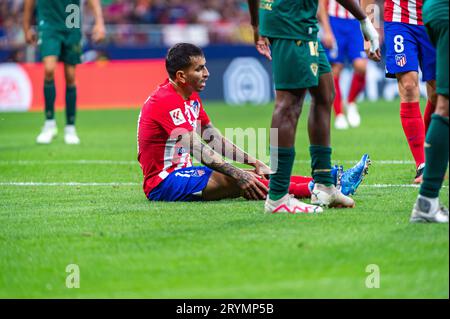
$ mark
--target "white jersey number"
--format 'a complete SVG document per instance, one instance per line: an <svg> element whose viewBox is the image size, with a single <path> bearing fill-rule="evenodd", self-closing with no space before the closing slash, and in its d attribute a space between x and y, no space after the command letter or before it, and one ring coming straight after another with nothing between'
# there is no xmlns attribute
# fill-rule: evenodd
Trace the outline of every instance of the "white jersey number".
<svg viewBox="0 0 450 319"><path fill-rule="evenodd" d="M402 35L396 35L394 38L394 48L395 52L400 53L402 53L404 50L404 43L403 45L404 39Z"/></svg>

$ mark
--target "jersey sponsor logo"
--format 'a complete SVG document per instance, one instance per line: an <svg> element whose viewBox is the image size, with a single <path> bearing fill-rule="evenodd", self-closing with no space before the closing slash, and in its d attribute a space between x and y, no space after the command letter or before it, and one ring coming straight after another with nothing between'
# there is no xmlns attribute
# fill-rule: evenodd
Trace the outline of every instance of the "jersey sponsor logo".
<svg viewBox="0 0 450 319"><path fill-rule="evenodd" d="M406 55L404 54L397 54L395 57L396 64L401 67L405 66L407 62Z"/></svg>
<svg viewBox="0 0 450 319"><path fill-rule="evenodd" d="M318 71L318 64L316 63L312 63L310 66L311 70L315 77L316 75L317 77Z"/></svg>
<svg viewBox="0 0 450 319"><path fill-rule="evenodd" d="M179 125L186 123L186 120L183 114L183 113L180 108L178 108L169 112L171 117L174 124L178 126Z"/></svg>

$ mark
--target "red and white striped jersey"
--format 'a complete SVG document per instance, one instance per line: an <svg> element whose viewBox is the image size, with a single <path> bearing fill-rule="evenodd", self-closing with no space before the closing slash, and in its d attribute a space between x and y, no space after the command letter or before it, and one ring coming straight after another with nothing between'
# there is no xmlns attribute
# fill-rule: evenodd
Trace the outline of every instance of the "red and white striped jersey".
<svg viewBox="0 0 450 319"><path fill-rule="evenodd" d="M423 25L422 14L423 0L386 0L384 6L384 21L389 22L398 22L415 25Z"/></svg>
<svg viewBox="0 0 450 319"><path fill-rule="evenodd" d="M145 103L139 116L138 125L138 160L143 171L144 179L143 186L145 194L147 195L172 172L179 169L192 166L190 155L181 144L178 139L179 136L195 130L198 124L204 126L210 123L209 117L204 110L198 93L194 92L188 100L184 100L175 90L167 79L148 99Z"/></svg>
<svg viewBox="0 0 450 319"><path fill-rule="evenodd" d="M345 19L355 19L355 17L346 9L335 0L328 0L327 3L327 7L328 15L331 17L335 17ZM359 1L355 0L355 3Z"/></svg>

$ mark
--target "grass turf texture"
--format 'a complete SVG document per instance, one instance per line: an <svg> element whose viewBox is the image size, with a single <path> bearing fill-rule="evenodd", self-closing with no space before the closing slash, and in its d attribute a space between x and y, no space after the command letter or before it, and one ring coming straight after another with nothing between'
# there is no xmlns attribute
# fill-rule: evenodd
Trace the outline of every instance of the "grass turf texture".
<svg viewBox="0 0 450 319"><path fill-rule="evenodd" d="M398 102L361 103L362 127L347 131L332 131L333 161L358 160L364 152L370 153L373 162L370 173L355 197L358 206L352 210L328 210L319 216L293 215L268 215L263 213L263 202L248 202L244 200L229 200L211 203L149 203L141 190L141 173L138 163L130 163L136 159L136 123L139 110L97 111L80 111L78 115L78 129L82 144L78 146L66 146L62 139L64 113L56 113L61 133L51 146L35 145L35 139L44 118L41 113L0 113L0 244L0 298L327 298L449 298L449 252L448 225L409 224L408 220L418 189L406 187L369 188L374 184L410 184L415 174L414 164L386 164L383 160L412 160L398 119ZM216 126L223 130L227 127L268 127L273 107L228 107L222 104L209 103L206 108ZM129 185L99 186L10 186L6 182L28 182L137 183ZM297 160L307 160L306 107L297 132ZM80 289L66 289L66 265L75 263L80 266ZM366 267L371 264L378 264L380 272L380 289L366 288ZM301 162L294 167L295 174L309 175L309 164ZM448 179L440 199L448 206ZM78 160L113 161L83 163Z"/></svg>

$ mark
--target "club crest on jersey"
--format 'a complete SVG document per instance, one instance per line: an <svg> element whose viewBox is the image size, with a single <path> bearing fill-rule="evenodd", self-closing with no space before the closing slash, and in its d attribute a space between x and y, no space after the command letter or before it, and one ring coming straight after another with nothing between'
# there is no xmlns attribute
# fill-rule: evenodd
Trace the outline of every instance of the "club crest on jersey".
<svg viewBox="0 0 450 319"><path fill-rule="evenodd" d="M199 116L200 110L200 103L197 101L192 100L188 102L185 102L185 109L184 113L186 117L188 122L192 125L193 128L196 128L196 122Z"/></svg>
<svg viewBox="0 0 450 319"><path fill-rule="evenodd" d="M198 101L191 101L191 108L193 112L196 115L197 119L199 114L200 108L200 106Z"/></svg>
<svg viewBox="0 0 450 319"><path fill-rule="evenodd" d="M176 125L180 125L186 122L185 115L184 117L183 113L180 108L178 108L169 112L173 122Z"/></svg>
<svg viewBox="0 0 450 319"><path fill-rule="evenodd" d="M398 54L395 56L396 64L401 67L405 66L407 62L406 55L404 54Z"/></svg>
<svg viewBox="0 0 450 319"><path fill-rule="evenodd" d="M316 63L312 63L310 66L312 73L313 71L314 76L317 76L318 70L318 65Z"/></svg>

